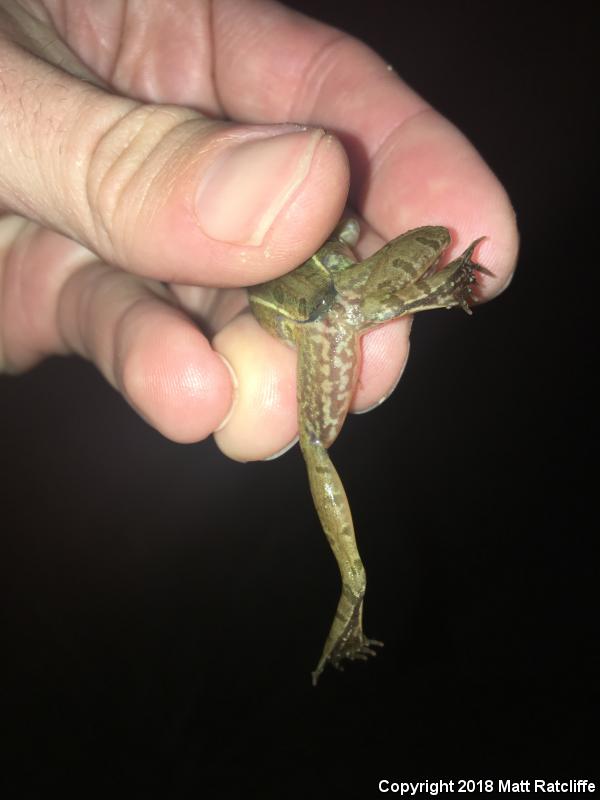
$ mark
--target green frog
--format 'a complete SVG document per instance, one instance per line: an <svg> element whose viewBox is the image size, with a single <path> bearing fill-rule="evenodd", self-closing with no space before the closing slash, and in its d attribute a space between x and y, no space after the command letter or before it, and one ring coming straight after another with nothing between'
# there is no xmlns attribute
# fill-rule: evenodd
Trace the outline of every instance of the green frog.
<svg viewBox="0 0 600 800"><path fill-rule="evenodd" d="M360 336L369 330L392 319L431 309L459 307L470 313L469 302L476 272L493 274L470 259L480 239L475 240L460 256L442 269L435 269L440 257L450 243L449 230L440 226L424 226L402 234L362 261L357 261L353 251L359 237L359 224L353 217L341 223L326 243L309 259L293 271L281 277L253 287L249 291L250 308L258 321L268 332L297 349L297 389L299 442L306 464L312 497L323 529L337 561L342 581L341 597L320 659L312 675L314 685L328 662L338 669L344 660L368 659L382 643L364 636L362 619L366 582L365 570L357 548L350 508L342 483L328 455L328 450L343 426L355 388L360 366Z"/></svg>

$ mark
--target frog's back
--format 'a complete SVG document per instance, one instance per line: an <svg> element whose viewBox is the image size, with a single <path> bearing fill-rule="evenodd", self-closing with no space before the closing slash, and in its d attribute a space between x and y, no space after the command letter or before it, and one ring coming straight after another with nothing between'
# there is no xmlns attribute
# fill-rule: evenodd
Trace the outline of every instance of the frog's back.
<svg viewBox="0 0 600 800"><path fill-rule="evenodd" d="M353 253L345 243L337 239L327 241L313 256L288 274L253 287L249 291L249 297L252 310L262 324L273 315L298 323L307 323L322 317L329 309L334 300L336 293L333 276L336 272L354 263Z"/></svg>

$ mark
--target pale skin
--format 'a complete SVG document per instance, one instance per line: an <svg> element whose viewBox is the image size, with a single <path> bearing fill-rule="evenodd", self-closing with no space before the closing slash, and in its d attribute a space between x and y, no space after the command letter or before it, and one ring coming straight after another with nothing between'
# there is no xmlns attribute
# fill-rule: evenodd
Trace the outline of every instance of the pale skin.
<svg viewBox="0 0 600 800"><path fill-rule="evenodd" d="M267 458L284 449L297 435L294 352L263 330L248 312L245 287L285 274L319 249L350 201L362 220L357 255L362 258L403 231L433 222L447 225L454 241L443 258L452 259L484 231L477 258L494 273L481 279L481 299L490 299L507 286L519 247L514 215L504 189L469 142L360 42L270 0L183 0L173 3L73 3L0 0L0 369L16 374L50 354L78 353L90 359L146 421L175 442L194 442L213 434L224 454L241 461ZM395 386L407 358L409 321L405 316L367 333L362 340L362 365L350 408L357 412L377 404Z"/></svg>

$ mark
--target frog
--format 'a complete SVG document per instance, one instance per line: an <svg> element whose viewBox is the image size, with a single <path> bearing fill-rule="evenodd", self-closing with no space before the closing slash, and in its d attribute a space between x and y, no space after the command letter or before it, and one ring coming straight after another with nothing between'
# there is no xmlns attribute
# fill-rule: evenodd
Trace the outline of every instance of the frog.
<svg viewBox="0 0 600 800"><path fill-rule="evenodd" d="M354 253L360 236L360 223L353 215L342 220L327 240L309 259L287 274L249 288L249 306L256 320L265 330L297 351L297 401L299 446L305 461L313 501L322 527L338 565L342 586L338 605L317 666L311 674L315 686L327 663L341 670L346 661L369 659L383 643L364 635L363 614L367 575L358 550L349 503L342 482L327 452L345 423L360 371L360 338L368 331L393 319L434 309L458 307L471 314L471 306L477 299L473 292L478 273L493 274L471 258L482 237L473 241L460 256L440 269L439 261L452 241L447 227L428 224L405 232L362 261Z"/></svg>

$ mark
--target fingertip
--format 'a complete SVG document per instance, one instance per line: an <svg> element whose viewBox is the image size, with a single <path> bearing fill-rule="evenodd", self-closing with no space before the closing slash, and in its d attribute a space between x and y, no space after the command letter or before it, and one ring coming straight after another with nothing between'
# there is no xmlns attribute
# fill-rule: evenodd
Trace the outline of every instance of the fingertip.
<svg viewBox="0 0 600 800"><path fill-rule="evenodd" d="M297 434L297 422L295 376L296 354L263 330L249 313L243 313L218 333L213 342L214 349L227 359L236 373L239 384L235 405L226 425L215 431L214 437L217 445L226 456L238 461L263 460L281 451Z"/></svg>
<svg viewBox="0 0 600 800"><path fill-rule="evenodd" d="M409 334L413 317L403 317L372 329L361 338L361 368L357 386L351 406L352 413L364 413L378 406L390 396L400 379L408 358L409 348Z"/></svg>
<svg viewBox="0 0 600 800"><path fill-rule="evenodd" d="M383 237L388 239L406 230L429 224L444 225L452 232L452 244L444 256L444 261L456 257L472 242L482 236L486 237L477 248L477 261L494 273L494 277L480 278L481 298L490 299L506 287L515 268L519 240L514 209L502 184L474 146L451 122L431 108L425 113L417 114L396 129L387 145L383 160L369 185L364 214ZM394 197L394 204L389 203L389 197Z"/></svg>
<svg viewBox="0 0 600 800"><path fill-rule="evenodd" d="M489 224L489 233L478 246L477 260L492 273L491 277L481 277L477 280L481 287L481 296L486 300L490 300L497 296L507 289L513 279L517 263L520 244L520 235L518 230L516 213L505 191L499 184L496 193L497 201L496 206L489 210L486 220Z"/></svg>
<svg viewBox="0 0 600 800"><path fill-rule="evenodd" d="M309 175L296 194L284 208L270 231L265 250L265 263L259 266L264 276L259 279L264 280L281 275L281 265L290 263L296 266L312 255L329 235L339 221L345 209L350 182L350 169L347 154L341 142L332 134L323 134L315 151Z"/></svg>
<svg viewBox="0 0 600 800"><path fill-rule="evenodd" d="M132 318L127 321L128 330L121 334L118 359L120 363L116 371L121 390L132 406L154 427L171 440L182 443L196 442L205 438L218 428L229 413L233 403L235 391L230 372L224 362L211 348L205 337L191 322L183 317L173 325L172 310L168 310L162 322L154 311L152 317Z"/></svg>

